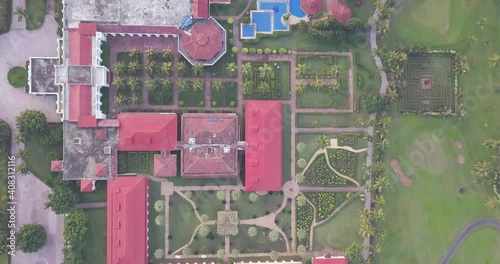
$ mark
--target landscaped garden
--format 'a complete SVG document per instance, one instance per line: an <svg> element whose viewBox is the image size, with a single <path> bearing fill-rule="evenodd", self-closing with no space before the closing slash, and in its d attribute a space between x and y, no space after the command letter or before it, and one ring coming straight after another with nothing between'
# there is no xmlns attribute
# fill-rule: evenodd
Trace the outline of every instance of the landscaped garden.
<svg viewBox="0 0 500 264"><path fill-rule="evenodd" d="M283 237L279 236L276 238L273 236L272 230L259 226L241 225L241 231L235 237L231 239L232 243L232 248L236 248L241 253L268 253L274 250L281 252L286 252L286 244ZM272 234L271 236L268 234Z"/></svg>
<svg viewBox="0 0 500 264"><path fill-rule="evenodd" d="M87 215L89 220L87 224L87 231L85 235L85 241L88 241L82 252L82 257L83 263L106 263L106 208L103 209L90 209L84 210L85 214Z"/></svg>
<svg viewBox="0 0 500 264"><path fill-rule="evenodd" d="M182 197L175 193L170 197L169 226L169 235L170 233L169 242L169 255L175 252L189 243L195 229L200 223L194 211L194 208ZM178 254L182 254L180 251ZM160 236L163 234L159 234Z"/></svg>
<svg viewBox="0 0 500 264"><path fill-rule="evenodd" d="M310 247L310 236L311 226L313 222L314 210L312 206L302 194L296 197L297 204L297 208L296 213L297 213L296 220L296 231L298 243L296 244L305 246L308 250Z"/></svg>
<svg viewBox="0 0 500 264"><path fill-rule="evenodd" d="M280 208L283 202L284 196L279 192L272 192L266 195L258 195L256 201L252 203L250 196L251 193L242 193L240 198L235 201L236 196L232 197L231 209L239 212L240 219L252 219L270 214Z"/></svg>
<svg viewBox="0 0 500 264"><path fill-rule="evenodd" d="M257 61L245 61L241 69L244 77L243 86L244 99L248 100L253 99L263 99L284 100L290 98L290 62L284 61L263 62Z"/></svg>
<svg viewBox="0 0 500 264"><path fill-rule="evenodd" d="M25 13L26 25L26 29L30 30L34 30L38 29L43 26L44 21L46 13L46 0L26 0L26 7L24 11Z"/></svg>
<svg viewBox="0 0 500 264"><path fill-rule="evenodd" d="M211 105L214 107L236 107L237 95L238 90L237 87L237 82L223 82L219 80L215 80L211 82Z"/></svg>
<svg viewBox="0 0 500 264"><path fill-rule="evenodd" d="M315 206L316 210L316 219L315 217L316 222L320 222L330 217L333 212L342 204L349 199L352 194L348 193L332 192L326 193L305 193L304 196Z"/></svg>
<svg viewBox="0 0 500 264"><path fill-rule="evenodd" d="M148 208L148 217L149 239L148 243L149 249L149 255L153 257L156 250L163 250L163 258L165 254L165 240L170 238L165 238L165 207L169 205L165 205L165 199L163 195L161 195L161 185L159 182L149 181L148 198L149 207Z"/></svg>
<svg viewBox="0 0 500 264"><path fill-rule="evenodd" d="M12 0L2 0L4 1L0 1L0 34L7 33L10 29L12 13Z"/></svg>
<svg viewBox="0 0 500 264"><path fill-rule="evenodd" d="M136 105L141 103L143 99L143 88L144 82L142 78L144 71L144 66L143 61L144 57L142 53L140 53L138 48L134 48L129 52L120 52L117 56L117 61L113 66L113 72L114 74L112 82L113 88L117 90L117 94L114 99L118 105L125 105L129 104Z"/></svg>
<svg viewBox="0 0 500 264"><path fill-rule="evenodd" d="M14 67L9 70L8 75L8 80L10 85L17 88L22 87L26 87L26 86L28 82L28 74L26 69L22 67Z"/></svg>
<svg viewBox="0 0 500 264"><path fill-rule="evenodd" d="M153 171L154 167L153 163L154 161L154 154L159 154L154 152L118 152L118 174L131 173L144 173L149 175L153 175Z"/></svg>

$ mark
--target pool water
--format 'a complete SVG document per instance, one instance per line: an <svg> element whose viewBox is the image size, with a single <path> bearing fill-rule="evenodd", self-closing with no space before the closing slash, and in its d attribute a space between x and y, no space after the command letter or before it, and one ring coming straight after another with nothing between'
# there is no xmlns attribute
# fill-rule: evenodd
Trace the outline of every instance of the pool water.
<svg viewBox="0 0 500 264"><path fill-rule="evenodd" d="M299 18L302 18L306 16L306 13L301 9L300 5L301 1L307 1L305 0L290 0L290 11L291 15L295 16Z"/></svg>
<svg viewBox="0 0 500 264"><path fill-rule="evenodd" d="M273 29L272 28L272 14L266 11L266 12L253 11L252 13L251 11L251 16L252 24L253 22L256 26L256 30L257 32L266 33L272 33Z"/></svg>
<svg viewBox="0 0 500 264"><path fill-rule="evenodd" d="M274 12L274 30L280 31L284 31L288 30L288 26L283 24L282 20L282 16L286 13L288 12L288 3L284 2L260 2L259 5L259 9L262 10L269 10L273 12ZM299 3L299 9L300 7L300 1Z"/></svg>
<svg viewBox="0 0 500 264"><path fill-rule="evenodd" d="M242 25L242 36L250 38L255 37L256 33L256 30L254 25L253 25L246 24Z"/></svg>

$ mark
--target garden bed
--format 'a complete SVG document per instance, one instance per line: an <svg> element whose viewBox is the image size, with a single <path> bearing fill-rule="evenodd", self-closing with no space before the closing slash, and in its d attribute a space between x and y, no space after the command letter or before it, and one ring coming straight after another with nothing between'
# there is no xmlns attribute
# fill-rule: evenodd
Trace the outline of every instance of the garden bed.
<svg viewBox="0 0 500 264"><path fill-rule="evenodd" d="M280 213L276 215L276 219L275 222L282 230L286 235L288 240L291 241L292 239L291 212L292 214L291 208L291 200L289 199L285 207Z"/></svg>
<svg viewBox="0 0 500 264"><path fill-rule="evenodd" d="M298 108L305 108L328 109L349 109L349 92L348 87L349 83L347 79L340 79L340 87L334 91L330 86L334 84L324 84L320 89L314 87L314 82L305 84L305 88L302 92L298 92L296 103Z"/></svg>
<svg viewBox="0 0 500 264"><path fill-rule="evenodd" d="M214 65L207 68L207 69L213 78L237 78L237 74L231 75L226 69L228 64L232 63L236 64L237 63L237 59L235 54L230 51L229 51L219 59Z"/></svg>
<svg viewBox="0 0 500 264"><path fill-rule="evenodd" d="M180 91L179 94L179 106L189 107L204 106L205 104L205 92L204 90L202 91L195 91L197 92L191 91Z"/></svg>
<svg viewBox="0 0 500 264"><path fill-rule="evenodd" d="M26 86L28 82L28 74L26 68L20 67L14 67L9 70L8 74L8 78L9 84L16 88L25 87L27 87Z"/></svg>
<svg viewBox="0 0 500 264"><path fill-rule="evenodd" d="M208 225L210 231L207 237L199 237L199 235L196 235L194 240L189 246L195 256L196 255L217 254L218 249L224 249L225 241L224 237L217 234L216 225Z"/></svg>
<svg viewBox="0 0 500 264"><path fill-rule="evenodd" d="M239 216L240 220L257 218L274 212L282 205L284 197L280 192L271 192L265 195L259 195L258 200L254 203L250 203L248 196L249 193L243 192L240 199L236 201L232 201L231 206L231 210L238 211Z"/></svg>
<svg viewBox="0 0 500 264"><path fill-rule="evenodd" d="M164 250L165 246L165 239L165 224L159 225L155 224L155 218L159 215L164 218L165 216L164 210L163 212L157 212L154 207L156 201L165 201L165 197L161 193L161 183L152 181L149 181L148 198L148 204L149 202L148 211L148 218L149 238L148 242L149 250L149 255L154 256L155 250L160 249ZM169 209L172 210L172 208Z"/></svg>
<svg viewBox="0 0 500 264"><path fill-rule="evenodd" d="M316 222L319 222L328 218L337 207L347 200L352 194L347 193L343 192L327 192L325 193L304 193L304 196L315 206L316 210Z"/></svg>
<svg viewBox="0 0 500 264"><path fill-rule="evenodd" d="M304 239L300 240L297 238L298 244L297 242L297 246L300 245L304 245L309 250L310 232L313 219L314 211L313 207L308 203L307 202L302 206L297 206L297 210L296 211L297 215L296 220L296 229L302 229L306 231L306 235Z"/></svg>
<svg viewBox="0 0 500 264"><path fill-rule="evenodd" d="M296 113L296 126L305 128L322 127L356 127L355 123L356 119L360 118L363 120L368 120L370 114L364 113L334 113L336 114L328 113Z"/></svg>
<svg viewBox="0 0 500 264"><path fill-rule="evenodd" d="M212 81L211 86L211 103L213 107L237 107L237 96L238 82L225 82L221 83L221 87L218 87L219 83Z"/></svg>
<svg viewBox="0 0 500 264"><path fill-rule="evenodd" d="M286 100L290 98L290 91L291 87L290 78L291 80L290 71L290 62L286 61L270 61L266 62L254 61L244 61L243 64L250 63L253 67L250 77L245 77L245 82L250 82L254 84L244 94L244 99L259 100ZM264 66L266 63L271 69L268 73L268 77L261 77L261 72L259 68ZM269 85L265 90L259 88L260 83L265 83Z"/></svg>
<svg viewBox="0 0 500 264"><path fill-rule="evenodd" d="M174 97L173 84L169 79L155 79L156 84L157 83L156 87L153 88L148 90L148 104L153 105L172 105Z"/></svg>
<svg viewBox="0 0 500 264"><path fill-rule="evenodd" d="M236 248L242 253L268 253L274 250L281 252L287 252L285 239L281 235L279 240L275 242L270 241L268 234L272 230L259 226L254 226L257 230L257 235L252 238L248 235L248 229L252 226L248 225L240 225L240 232L235 236L231 238L232 248Z"/></svg>
<svg viewBox="0 0 500 264"><path fill-rule="evenodd" d="M171 54L170 55L163 53L156 52L146 56L148 63L146 67L147 69L148 76L152 78L162 78L171 77L173 74L173 58Z"/></svg>
<svg viewBox="0 0 500 264"><path fill-rule="evenodd" d="M341 74L342 78L348 78L349 64L349 56L321 55L297 55L297 66L301 64L305 65L305 69L304 73L297 76L298 79L309 79L317 77L324 78L328 78L333 75L328 72L330 67L334 65L339 65L341 69Z"/></svg>
<svg viewBox="0 0 500 264"><path fill-rule="evenodd" d="M205 67L201 66L203 64L193 65L187 61L184 57L180 56L179 59L177 67L179 74L180 77L193 78L203 78L205 75Z"/></svg>
<svg viewBox="0 0 500 264"><path fill-rule="evenodd" d="M154 154L159 154L159 152L118 152L118 174L131 173L141 173L151 175L155 174L153 171L154 167Z"/></svg>
<svg viewBox="0 0 500 264"><path fill-rule="evenodd" d="M46 0L25 0L26 7L25 10L26 16L25 14L26 28L28 30L35 30L40 28L43 26L46 13ZM48 1L52 1L54 0L50 0Z"/></svg>
<svg viewBox="0 0 500 264"><path fill-rule="evenodd" d="M119 52L117 55L117 62L123 62L125 65L124 73L120 75L129 76L134 76L138 77L143 75L144 70L143 57L144 59L143 53L138 52L134 55L129 52ZM130 71L129 66L131 62L136 62L140 65L139 66L137 70L131 70Z"/></svg>
<svg viewBox="0 0 500 264"><path fill-rule="evenodd" d="M324 155L320 155L316 157L316 158L304 174L305 174L305 179L303 185L322 186L339 186L352 185L353 183L339 176L334 172L327 166L326 159Z"/></svg>
<svg viewBox="0 0 500 264"><path fill-rule="evenodd" d="M169 255L185 245L190 241L192 236L195 229L200 223L194 212L194 208L185 199L178 195L179 194L174 193L170 198L170 205L169 224L170 228L169 232L170 236L169 238L170 242L169 247Z"/></svg>

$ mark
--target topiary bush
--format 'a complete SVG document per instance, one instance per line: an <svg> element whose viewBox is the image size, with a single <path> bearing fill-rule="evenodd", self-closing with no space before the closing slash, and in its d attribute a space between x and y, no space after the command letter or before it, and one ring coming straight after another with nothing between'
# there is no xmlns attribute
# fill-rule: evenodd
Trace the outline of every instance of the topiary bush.
<svg viewBox="0 0 500 264"><path fill-rule="evenodd" d="M26 69L22 67L14 67L9 70L8 74L8 78L9 84L10 84L14 87L18 88L22 87L26 87L26 86L28 82L28 74Z"/></svg>
<svg viewBox="0 0 500 264"><path fill-rule="evenodd" d="M243 49L242 47L242 51L245 55L246 54L249 52L248 48L244 47Z"/></svg>
<svg viewBox="0 0 500 264"><path fill-rule="evenodd" d="M41 224L36 224L26 224L22 226L19 230L17 235L18 241L18 246L20 250L26 253L36 252L43 247L46 241L46 232Z"/></svg>
<svg viewBox="0 0 500 264"><path fill-rule="evenodd" d="M233 53L237 53L238 52L238 48L234 46L233 46L231 50L232 50Z"/></svg>
<svg viewBox="0 0 500 264"><path fill-rule="evenodd" d="M279 50L279 54L283 55L287 53L287 50L284 48L280 48Z"/></svg>
<svg viewBox="0 0 500 264"><path fill-rule="evenodd" d="M233 18L228 18L227 21L228 24L233 24Z"/></svg>

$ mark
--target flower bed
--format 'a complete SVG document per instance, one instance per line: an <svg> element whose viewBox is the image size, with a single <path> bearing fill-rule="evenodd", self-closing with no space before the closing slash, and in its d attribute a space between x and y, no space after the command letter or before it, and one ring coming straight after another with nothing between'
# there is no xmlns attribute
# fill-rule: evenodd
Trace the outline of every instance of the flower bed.
<svg viewBox="0 0 500 264"><path fill-rule="evenodd" d="M304 205L297 208L296 229L302 229L306 231L306 236L305 238L301 240L301 245L302 244L307 248L309 248L310 234L311 227L313 219L314 210L312 206L308 203Z"/></svg>
<svg viewBox="0 0 500 264"><path fill-rule="evenodd" d="M334 150L328 150L329 160L331 166L335 169L342 174L346 176L355 177L357 168L357 156L355 153L342 149L338 149Z"/></svg>
<svg viewBox="0 0 500 264"><path fill-rule="evenodd" d="M328 185L326 186L346 185L347 181L346 179L340 177L333 172L327 165L325 155L320 155L322 156L318 156L305 173L305 182L304 180L305 185L317 185L321 186Z"/></svg>
<svg viewBox="0 0 500 264"><path fill-rule="evenodd" d="M318 222L328 218L337 207L348 199L347 196L348 193L343 192L343 193L338 192L334 193L306 193L304 194L314 205L316 209L316 222Z"/></svg>

